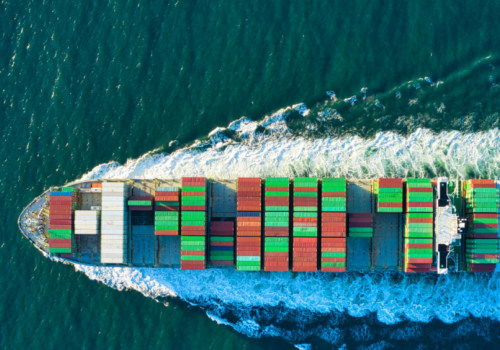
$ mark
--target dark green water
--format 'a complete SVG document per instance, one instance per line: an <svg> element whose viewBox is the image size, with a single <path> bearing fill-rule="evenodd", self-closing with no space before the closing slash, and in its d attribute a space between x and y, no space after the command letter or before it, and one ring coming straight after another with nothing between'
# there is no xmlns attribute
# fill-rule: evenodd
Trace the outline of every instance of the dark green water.
<svg viewBox="0 0 500 350"><path fill-rule="evenodd" d="M473 132L499 126L500 38L500 2L432 1L251 1L177 1L86 1L0 1L0 163L1 222L0 247L0 348L98 348L270 348L288 345L283 340L252 340L209 320L204 313L173 300L168 308L134 292L118 292L88 279L71 268L46 260L22 238L16 226L17 215L29 201L47 187L75 179L99 164L112 160L122 162L159 147L166 147L170 141L190 142L243 115L256 118L293 103L304 102L320 112L327 107L340 110L346 123L326 126L324 133L372 133L379 130L411 131L418 124L436 130L455 129ZM333 90L340 99L358 94L362 87L368 87L368 99L346 112L341 102L324 104L325 91ZM422 89L409 89L407 83L427 76L445 84L432 89L422 82ZM377 98L386 107L382 113L374 105ZM436 111L441 102L446 105L445 113ZM392 98L400 90L402 100ZM418 104L407 103L416 97Z"/></svg>

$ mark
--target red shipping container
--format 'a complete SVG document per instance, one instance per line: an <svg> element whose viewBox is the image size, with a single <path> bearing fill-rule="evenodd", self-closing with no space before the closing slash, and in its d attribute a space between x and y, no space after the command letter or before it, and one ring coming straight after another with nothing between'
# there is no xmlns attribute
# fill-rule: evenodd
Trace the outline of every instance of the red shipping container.
<svg viewBox="0 0 500 350"><path fill-rule="evenodd" d="M178 190L176 191L157 191L155 192L155 196L179 196L179 192Z"/></svg>
<svg viewBox="0 0 500 350"><path fill-rule="evenodd" d="M229 266L234 265L233 261L223 260L211 260L210 263L212 265L222 265Z"/></svg>
<svg viewBox="0 0 500 350"><path fill-rule="evenodd" d="M183 186L190 184L203 184L203 186L206 182L206 178L204 177L183 177L181 181Z"/></svg>
<svg viewBox="0 0 500 350"><path fill-rule="evenodd" d="M57 219L51 220L49 218L49 222L50 224L61 225L70 225L72 224L72 220L55 220Z"/></svg>
<svg viewBox="0 0 500 350"><path fill-rule="evenodd" d="M73 201L73 197L51 197L49 200L49 204L54 205L54 204L63 205L71 205Z"/></svg>
<svg viewBox="0 0 500 350"><path fill-rule="evenodd" d="M212 229L227 230L233 230L234 226L234 225L233 221L212 221L211 224Z"/></svg>
<svg viewBox="0 0 500 350"><path fill-rule="evenodd" d="M379 178L378 181L379 187L384 188L397 188L402 187L403 182L403 179L399 178Z"/></svg>
<svg viewBox="0 0 500 350"><path fill-rule="evenodd" d="M247 237L260 237L261 235L261 231L237 231L237 236L242 237L240 236Z"/></svg>
<svg viewBox="0 0 500 350"><path fill-rule="evenodd" d="M284 272L288 271L288 265L283 265L279 266L266 266L264 267L264 271L269 272Z"/></svg>
<svg viewBox="0 0 500 350"><path fill-rule="evenodd" d="M317 187L294 187L294 192L318 192L318 191Z"/></svg>
<svg viewBox="0 0 500 350"><path fill-rule="evenodd" d="M485 218L494 219L498 218L498 214L492 213L475 213L471 216L474 218Z"/></svg>
<svg viewBox="0 0 500 350"><path fill-rule="evenodd" d="M408 187L407 190L409 192L433 192L433 188L431 187Z"/></svg>
<svg viewBox="0 0 500 350"><path fill-rule="evenodd" d="M324 247L320 250L323 252L346 252L346 247Z"/></svg>
<svg viewBox="0 0 500 350"><path fill-rule="evenodd" d="M321 271L324 272L346 272L346 268L344 267L321 267Z"/></svg>
<svg viewBox="0 0 500 350"><path fill-rule="evenodd" d="M494 239L498 237L497 234L498 233L475 233L473 234L468 234L467 236L468 238L483 239Z"/></svg>
<svg viewBox="0 0 500 350"><path fill-rule="evenodd" d="M378 206L381 207L391 207L402 208L402 203L392 203L382 202L378 202Z"/></svg>
<svg viewBox="0 0 500 350"><path fill-rule="evenodd" d="M430 268L426 268L412 269L407 268L406 270L405 268L405 273L426 273L430 272Z"/></svg>
<svg viewBox="0 0 500 350"><path fill-rule="evenodd" d="M266 197L265 201L265 205L268 206L289 206L289 198L287 197Z"/></svg>
<svg viewBox="0 0 500 350"><path fill-rule="evenodd" d="M406 260L408 260L408 263L415 264L432 264L432 258L427 259L423 258L411 258Z"/></svg>
<svg viewBox="0 0 500 350"><path fill-rule="evenodd" d="M179 231L175 230L155 230L155 235L163 235L168 236L179 235Z"/></svg>
<svg viewBox="0 0 500 350"><path fill-rule="evenodd" d="M258 243L260 246L261 240L261 238L259 237L239 237L238 240L238 242L251 243Z"/></svg>
<svg viewBox="0 0 500 350"><path fill-rule="evenodd" d="M345 262L346 259L343 257L321 257L321 262Z"/></svg>
<svg viewBox="0 0 500 350"><path fill-rule="evenodd" d="M184 191L183 189L182 194L182 196L188 196L186 197L195 196L206 196L206 192L204 191Z"/></svg>
<svg viewBox="0 0 500 350"><path fill-rule="evenodd" d="M433 223L433 219L431 218L407 218L407 221L410 223Z"/></svg>
<svg viewBox="0 0 500 350"><path fill-rule="evenodd" d="M498 228L498 224L488 223L475 223L471 225L473 226L471 227L476 228Z"/></svg>
<svg viewBox="0 0 500 350"><path fill-rule="evenodd" d="M433 202L411 202L407 203L407 206L414 207L433 207Z"/></svg>
<svg viewBox="0 0 500 350"><path fill-rule="evenodd" d="M234 246L234 242L217 242L211 241L210 244L210 246L227 246L231 247Z"/></svg>
<svg viewBox="0 0 500 350"><path fill-rule="evenodd" d="M499 254L471 254L471 258L476 259L498 259L500 256Z"/></svg>
<svg viewBox="0 0 500 350"><path fill-rule="evenodd" d="M313 197L314 198L298 197L300 198L295 198L293 203L295 207L300 206L306 206L315 207L318 205L318 201L317 198Z"/></svg>
<svg viewBox="0 0 500 350"><path fill-rule="evenodd" d="M316 265L313 265L309 266L294 266L293 268L293 272L315 272L317 271L317 267Z"/></svg>
<svg viewBox="0 0 500 350"><path fill-rule="evenodd" d="M179 196L156 196L155 199L157 201L175 201L173 202L179 201Z"/></svg>
<svg viewBox="0 0 500 350"><path fill-rule="evenodd" d="M186 205L182 205L182 210L189 211L205 211L206 207L204 206L196 206Z"/></svg>
<svg viewBox="0 0 500 350"><path fill-rule="evenodd" d="M322 228L329 229L339 229L346 228L346 223L345 221L343 222L329 222L323 223Z"/></svg>
<svg viewBox="0 0 500 350"><path fill-rule="evenodd" d="M72 240L70 239L49 239L49 247L54 248L71 248L72 246Z"/></svg>
<svg viewBox="0 0 500 350"><path fill-rule="evenodd" d="M493 179L472 179L468 181L473 185L473 186L479 184L486 184L493 185L495 184Z"/></svg>
<svg viewBox="0 0 500 350"><path fill-rule="evenodd" d="M265 252L265 256L271 261L275 261L276 260L280 261L284 259L286 259L288 262L289 253L287 252Z"/></svg>
<svg viewBox="0 0 500 350"><path fill-rule="evenodd" d="M205 251L191 251L181 250L181 257L182 255L186 256L190 256L194 255L199 256L203 256L205 255Z"/></svg>
<svg viewBox="0 0 500 350"><path fill-rule="evenodd" d="M237 252L237 256L241 257L246 256L261 257L260 250L259 251L251 250L238 250Z"/></svg>
<svg viewBox="0 0 500 350"><path fill-rule="evenodd" d="M405 251L406 249L423 248L428 249L432 249L433 247L432 243L426 244L416 243L412 243L408 244L409 243L405 244Z"/></svg>
<svg viewBox="0 0 500 350"><path fill-rule="evenodd" d="M265 190L267 192L289 192L289 188L288 186L286 187L266 187Z"/></svg>
<svg viewBox="0 0 500 350"><path fill-rule="evenodd" d="M496 264L469 264L468 263L470 272L481 272L492 273L494 272L496 268Z"/></svg>
<svg viewBox="0 0 500 350"><path fill-rule="evenodd" d="M72 215L70 214L52 214L52 212L49 216L49 220L55 219L56 220L70 220L72 219Z"/></svg>
<svg viewBox="0 0 500 350"><path fill-rule="evenodd" d="M346 192L323 192L322 195L322 197L346 197Z"/></svg>
<svg viewBox="0 0 500 350"><path fill-rule="evenodd" d="M268 237L287 237L289 236L289 232L287 228L285 228L286 230L286 232L282 230L282 228L273 227L269 228L270 227L266 228L264 234Z"/></svg>

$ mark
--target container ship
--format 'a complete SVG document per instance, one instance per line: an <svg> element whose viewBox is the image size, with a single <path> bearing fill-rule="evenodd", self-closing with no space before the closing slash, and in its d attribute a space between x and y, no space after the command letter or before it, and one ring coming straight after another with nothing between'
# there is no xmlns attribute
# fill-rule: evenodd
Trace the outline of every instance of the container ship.
<svg viewBox="0 0 500 350"><path fill-rule="evenodd" d="M494 272L499 262L499 199L500 181L483 179L470 180L381 178L372 180L350 180L343 178L280 177L213 180L201 177L185 177L177 180L143 179L77 181L61 187L52 187L36 198L24 209L18 221L21 232L39 250L47 256L71 263L105 266L128 266L198 270L217 267L247 271L278 271L336 273L346 272L397 271L407 273Z"/></svg>

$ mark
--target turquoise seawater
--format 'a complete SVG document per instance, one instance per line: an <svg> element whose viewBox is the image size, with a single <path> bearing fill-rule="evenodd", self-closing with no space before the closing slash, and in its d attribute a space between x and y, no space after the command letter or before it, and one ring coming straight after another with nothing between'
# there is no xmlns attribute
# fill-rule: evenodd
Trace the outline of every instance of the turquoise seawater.
<svg viewBox="0 0 500 350"><path fill-rule="evenodd" d="M177 140L180 145L205 137L215 126L225 126L244 115L257 120L281 108L303 101L312 108L308 118L290 120L289 126L297 133L317 137L357 134L364 137L386 130L407 134L422 126L435 131L456 130L473 133L500 127L500 20L500 3L496 1L245 1L1 1L0 6L0 191L1 195L0 274L0 349L31 349L64 348L105 349L272 348L293 346L281 338L249 338L208 318L205 313L173 298L166 307L133 291L117 291L87 278L73 268L45 260L18 232L16 220L23 207L44 189L78 178L99 164L111 161L123 162L159 148L170 151L169 142ZM461 327L466 335L447 340L454 346L493 344L500 338L498 321L471 318L450 326L435 320L424 325L414 323L392 326L391 331L402 335L388 344L414 347L416 342L435 347L441 336ZM347 315L336 322L356 330L343 336L341 342L349 347L384 346L388 336L385 325L370 317L354 319ZM309 339L314 347L328 347L328 341ZM404 335L419 331L420 337L409 342ZM325 92L334 91L337 100L330 98ZM358 102L351 107L352 100L343 100L355 96ZM471 172L480 176L481 168Z"/></svg>

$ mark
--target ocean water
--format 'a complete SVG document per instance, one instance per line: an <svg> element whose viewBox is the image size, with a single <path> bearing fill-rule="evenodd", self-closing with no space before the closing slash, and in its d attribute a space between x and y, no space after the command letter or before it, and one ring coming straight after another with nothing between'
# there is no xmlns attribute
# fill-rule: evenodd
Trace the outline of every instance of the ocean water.
<svg viewBox="0 0 500 350"><path fill-rule="evenodd" d="M217 269L197 275L174 270L162 273L145 269L110 270L58 264L43 257L20 235L15 221L23 207L45 188L79 178L202 175L218 178L242 175L344 175L352 177L403 176L500 177L500 29L499 2L433 1L384 2L362 1L272 1L233 2L211 1L134 1L51 2L3 0L0 4L0 191L1 195L0 274L0 347L40 349L69 347L89 349L148 348L329 348L444 347L459 348L494 347L500 339L500 283L497 276L453 276L442 278L416 278L397 275L242 275Z"/></svg>

